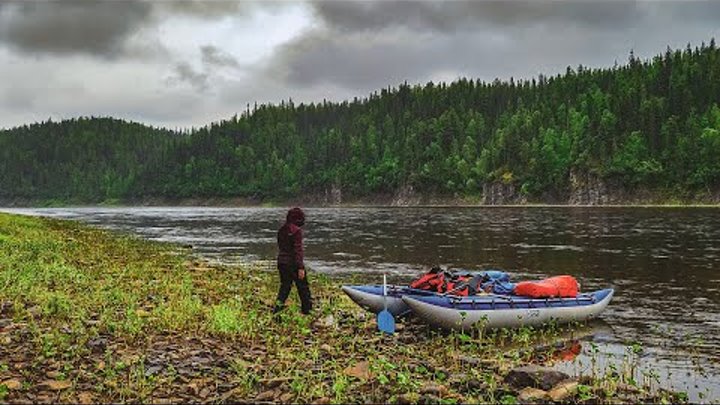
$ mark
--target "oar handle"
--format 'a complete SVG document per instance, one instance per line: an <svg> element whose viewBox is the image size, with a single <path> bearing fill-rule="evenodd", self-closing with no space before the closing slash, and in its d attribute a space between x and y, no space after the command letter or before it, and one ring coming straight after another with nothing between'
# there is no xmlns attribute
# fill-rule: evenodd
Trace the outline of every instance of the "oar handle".
<svg viewBox="0 0 720 405"><path fill-rule="evenodd" d="M383 298L384 304L384 309L387 310L387 302L386 298L387 294L387 287L386 274L383 274L383 294L384 300Z"/></svg>

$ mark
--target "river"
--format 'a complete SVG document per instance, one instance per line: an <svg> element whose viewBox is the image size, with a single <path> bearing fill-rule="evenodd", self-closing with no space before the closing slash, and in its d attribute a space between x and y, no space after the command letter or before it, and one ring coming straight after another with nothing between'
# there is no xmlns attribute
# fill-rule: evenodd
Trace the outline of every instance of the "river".
<svg viewBox="0 0 720 405"><path fill-rule="evenodd" d="M639 355L643 367L655 369L659 385L687 392L693 402L720 401L720 210L712 208L636 208L537 207L517 208L482 207L474 208L307 208L306 255L309 269L335 276L360 273L379 281L385 272L396 282L404 282L437 264L452 268L475 269L497 268L512 272L514 279L570 274L578 278L584 291L608 287L616 288L615 297L602 317L608 326L584 339L583 354L562 367L571 372L585 373L595 350L606 364L624 355L627 345L636 342L642 349ZM285 208L136 207L128 208L84 207L79 208L25 209L1 209L8 212L73 219L106 228L137 234L149 239L190 245L197 254L210 260L228 264L258 260L273 260L276 251L274 234L284 219Z"/></svg>

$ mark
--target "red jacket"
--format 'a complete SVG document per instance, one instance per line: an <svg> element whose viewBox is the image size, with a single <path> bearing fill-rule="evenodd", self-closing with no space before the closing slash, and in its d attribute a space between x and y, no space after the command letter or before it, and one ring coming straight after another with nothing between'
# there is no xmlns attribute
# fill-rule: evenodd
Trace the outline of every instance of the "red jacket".
<svg viewBox="0 0 720 405"><path fill-rule="evenodd" d="M277 263L280 265L293 265L299 268L304 268L303 233L301 227L304 223L304 214L300 208L293 208L288 213L286 222L278 231L277 237L279 253L278 252Z"/></svg>

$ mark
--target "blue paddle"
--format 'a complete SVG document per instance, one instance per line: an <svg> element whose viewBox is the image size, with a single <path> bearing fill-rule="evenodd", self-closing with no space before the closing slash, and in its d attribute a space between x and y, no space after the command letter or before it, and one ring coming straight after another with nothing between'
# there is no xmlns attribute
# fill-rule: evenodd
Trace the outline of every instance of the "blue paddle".
<svg viewBox="0 0 720 405"><path fill-rule="evenodd" d="M386 297L387 293L386 286L386 275L383 275L383 292L384 310L379 313L377 317L377 322L379 330L385 333L389 334L393 334L395 330L395 321L393 316L387 309L387 301Z"/></svg>

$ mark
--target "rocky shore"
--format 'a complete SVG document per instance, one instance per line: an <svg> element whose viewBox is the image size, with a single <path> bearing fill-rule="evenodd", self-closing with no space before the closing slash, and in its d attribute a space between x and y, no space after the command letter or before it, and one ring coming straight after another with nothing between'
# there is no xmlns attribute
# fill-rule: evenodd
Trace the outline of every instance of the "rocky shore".
<svg viewBox="0 0 720 405"><path fill-rule="evenodd" d="M399 320L397 333L389 337L378 332L374 317L360 309L341 293L338 282L311 272L310 276L317 307L311 316L300 315L295 301L277 317L270 313L278 281L269 262L239 267L210 266L177 246L160 244L89 228L73 222L0 214L0 357L0 403L318 403L571 403L684 402L683 393L671 393L641 384L622 372L590 376L570 376L551 368L582 346L583 325L464 333L433 330L411 319Z"/></svg>

